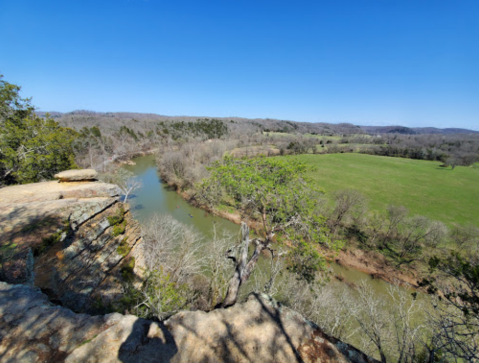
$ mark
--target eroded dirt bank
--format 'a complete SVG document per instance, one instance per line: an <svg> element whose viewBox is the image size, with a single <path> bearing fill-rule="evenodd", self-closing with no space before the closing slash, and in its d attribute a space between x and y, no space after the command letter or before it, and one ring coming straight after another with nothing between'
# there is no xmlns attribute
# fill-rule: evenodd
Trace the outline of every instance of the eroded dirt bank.
<svg viewBox="0 0 479 363"><path fill-rule="evenodd" d="M323 248L320 249L329 261L334 262L344 267L360 271L369 275L373 278L383 280L389 283L397 283L415 288L418 288L418 274L416 270L412 268L401 270L398 269L389 262L385 256L378 252L374 251L367 251L357 248L349 246L349 247L336 253L330 250ZM177 190L178 194L187 201L194 206L239 225L243 221L239 212L231 212L213 209L200 205L186 192ZM250 228L261 234L262 226L260 222L248 220L247 222Z"/></svg>

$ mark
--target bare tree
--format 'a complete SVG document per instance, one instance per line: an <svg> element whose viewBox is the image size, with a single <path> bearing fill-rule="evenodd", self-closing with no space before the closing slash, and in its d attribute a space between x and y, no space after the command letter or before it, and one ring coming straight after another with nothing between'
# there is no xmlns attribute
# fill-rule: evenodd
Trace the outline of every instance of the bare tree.
<svg viewBox="0 0 479 363"><path fill-rule="evenodd" d="M445 224L439 221L431 221L428 227L428 232L425 238L425 245L430 248L434 249L443 244L446 240L449 234L449 230Z"/></svg>
<svg viewBox="0 0 479 363"><path fill-rule="evenodd" d="M428 218L421 216L415 216L405 220L398 236L396 243L398 247L399 251L399 255L402 259L407 255L413 254L419 251L421 247L421 243L425 237L429 234L429 226L430 222Z"/></svg>
<svg viewBox="0 0 479 363"><path fill-rule="evenodd" d="M314 285L311 304L312 308L309 317L314 321L327 333L343 341L351 341L358 333L359 329L355 324L355 306L357 303L356 297L351 288L342 282L331 282L324 286Z"/></svg>
<svg viewBox="0 0 479 363"><path fill-rule="evenodd" d="M463 256L458 253L454 253L444 258L434 257L429 263L438 273L435 280L437 284L431 286L441 292L442 298L437 300L434 305L434 313L430 314L435 333L436 345L442 346L442 350L446 352L457 360L472 362L479 361L479 287L478 283L479 269L479 258L477 253L469 253Z"/></svg>
<svg viewBox="0 0 479 363"><path fill-rule="evenodd" d="M124 295L129 303L128 309L133 310L137 316L148 318L156 317L161 320L170 316L178 310L188 308L197 298L197 292L195 278L201 274L204 262L204 258L200 253L202 238L192 227L185 225L168 215L156 214L147 221L142 229L144 241L141 245L137 259L142 261L142 282L126 281Z"/></svg>
<svg viewBox="0 0 479 363"><path fill-rule="evenodd" d="M122 192L124 197L123 203L127 203L129 195L138 189L142 187L141 181L134 177L133 173L123 168L119 168L116 172L113 177L113 182L117 184Z"/></svg>
<svg viewBox="0 0 479 363"><path fill-rule="evenodd" d="M398 284L388 286L388 293L391 300L391 313L393 321L394 356L397 356L397 363L405 363L414 362L416 358L418 347L417 341L423 332L423 325L418 323L422 318L423 305L406 290L400 288Z"/></svg>
<svg viewBox="0 0 479 363"><path fill-rule="evenodd" d="M355 208L362 206L365 202L365 198L359 191L350 189L347 189L338 191L334 194L335 206L331 220L332 224L332 231L335 232L337 228L341 223L346 216Z"/></svg>
<svg viewBox="0 0 479 363"><path fill-rule="evenodd" d="M185 225L168 215L155 214L148 220L143 229L144 241L142 245L146 267L150 270L155 270L163 267L164 271L170 274L174 280L180 283L186 282L187 278L201 272L203 262L201 257L198 252L201 247L202 239L201 235L190 226Z"/></svg>
<svg viewBox="0 0 479 363"><path fill-rule="evenodd" d="M456 247L460 251L477 251L479 244L479 228L472 225L468 225L464 226L460 225L454 225L451 232L451 237Z"/></svg>
<svg viewBox="0 0 479 363"><path fill-rule="evenodd" d="M225 257L228 248L231 244L232 240L231 236L226 235L218 236L215 224L213 227L213 237L206 249L208 252L205 258L205 268L209 283L209 288L207 294L207 299L209 308L214 308L217 304L221 302L227 291L228 287L228 283L232 273L232 266Z"/></svg>
<svg viewBox="0 0 479 363"><path fill-rule="evenodd" d="M367 220L365 224L366 234L370 237L364 242L371 247L377 245L381 239L385 223L386 223L385 218L383 214L373 212L371 216Z"/></svg>
<svg viewBox="0 0 479 363"><path fill-rule="evenodd" d="M363 345L362 349L366 351L371 351L371 346L375 348L380 357L382 363L387 363L388 348L391 346L391 342L393 338L390 324L390 320L386 312L385 305L385 300L377 297L370 284L363 281L359 284L358 291L359 299L355 313L355 318L361 330L365 334L361 336Z"/></svg>
<svg viewBox="0 0 479 363"><path fill-rule="evenodd" d="M383 239L383 245L387 245L389 239L392 235L397 234L399 225L404 221L408 214L408 210L403 206L388 205L387 210L387 229Z"/></svg>

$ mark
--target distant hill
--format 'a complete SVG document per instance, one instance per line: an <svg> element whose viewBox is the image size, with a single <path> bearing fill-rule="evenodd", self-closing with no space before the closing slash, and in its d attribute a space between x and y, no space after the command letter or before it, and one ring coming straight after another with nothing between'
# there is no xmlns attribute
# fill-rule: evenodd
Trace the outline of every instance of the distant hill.
<svg viewBox="0 0 479 363"><path fill-rule="evenodd" d="M237 117L188 116L168 116L155 114L141 113L113 112L98 112L82 110L78 110L67 113L53 112L48 112L48 114L64 126L72 127L79 129L85 126L90 127L95 125L104 128L118 128L122 125L141 124L146 127L157 124L163 121L176 121L193 122L205 118L222 120L228 123L233 129L237 127L245 127L266 132L298 133L303 134L307 133L327 136L332 135L346 135L364 134L360 127L349 123L340 123L336 124L300 122L286 120L270 119L252 119ZM46 112L36 111L39 116L46 116Z"/></svg>
<svg viewBox="0 0 479 363"><path fill-rule="evenodd" d="M469 130L470 129L454 128L449 128L441 129L430 127L426 127L428 128L414 128L415 131L420 134L453 134L474 133L479 133L479 131Z"/></svg>
<svg viewBox="0 0 479 363"><path fill-rule="evenodd" d="M131 121L149 123L157 123L163 121L177 121L194 122L198 119L211 118L219 119L228 122L232 121L238 125L245 124L258 129L268 132L301 133L303 134L308 133L329 136L327 135L334 135L381 134L393 133L394 134L441 134L445 135L456 134L460 134L479 133L479 131L457 128L447 128L443 129L431 127L415 128L411 128L397 125L387 126L360 126L349 123L320 123L300 122L288 120L270 119L271 118L262 119L260 118L252 119L237 117L185 116L170 116L146 113L110 112L99 112L84 110L78 110L67 113L55 112L49 112L50 116L58 120L61 124L80 128L84 126L91 126L94 124L111 124L111 120L120 124L127 124ZM48 112L37 111L38 116L43 116Z"/></svg>
<svg viewBox="0 0 479 363"><path fill-rule="evenodd" d="M479 131L472 130L459 128L447 128L443 129L431 127L415 128L410 128L402 126L361 126L362 130L369 134L383 134L388 133L411 134L441 134L445 135L456 134L460 134L479 133Z"/></svg>

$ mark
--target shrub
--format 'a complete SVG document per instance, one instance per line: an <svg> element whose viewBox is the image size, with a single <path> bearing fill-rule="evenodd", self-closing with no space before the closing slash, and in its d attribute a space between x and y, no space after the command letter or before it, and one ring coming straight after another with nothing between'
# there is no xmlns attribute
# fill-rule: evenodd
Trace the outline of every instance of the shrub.
<svg viewBox="0 0 479 363"><path fill-rule="evenodd" d="M131 249L127 242L127 237L126 237L124 238L123 238L120 244L117 248L117 253L124 257L126 257L127 256Z"/></svg>

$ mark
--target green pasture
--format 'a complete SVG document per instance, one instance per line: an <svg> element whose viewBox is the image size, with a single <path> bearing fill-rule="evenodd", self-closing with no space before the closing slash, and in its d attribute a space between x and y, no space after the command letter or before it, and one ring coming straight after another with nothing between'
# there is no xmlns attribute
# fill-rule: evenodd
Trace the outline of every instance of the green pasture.
<svg viewBox="0 0 479 363"><path fill-rule="evenodd" d="M310 173L310 177L320 186L324 188L328 194L337 190L349 188L358 190L366 196L371 210L384 211L388 204L402 205L408 208L411 214L423 215L435 220L439 220L449 225L454 223L479 225L479 168L457 166L453 171L450 167L445 168L440 166L441 162L435 162L349 153L344 154L310 155L287 156L285 157L298 159L316 168L316 171Z"/></svg>

